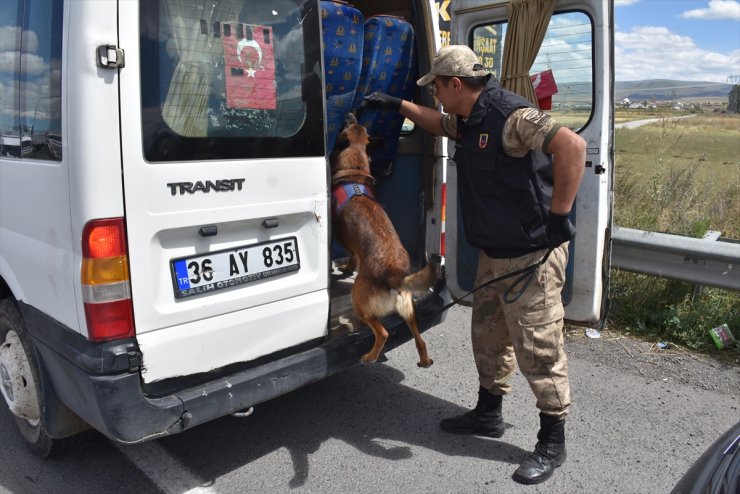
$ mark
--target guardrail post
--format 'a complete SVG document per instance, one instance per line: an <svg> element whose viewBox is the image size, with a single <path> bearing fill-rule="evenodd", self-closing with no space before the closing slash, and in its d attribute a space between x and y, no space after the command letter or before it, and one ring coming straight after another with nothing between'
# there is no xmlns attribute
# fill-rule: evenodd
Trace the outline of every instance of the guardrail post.
<svg viewBox="0 0 740 494"><path fill-rule="evenodd" d="M719 240L721 236L721 232L709 230L703 235L702 239L704 240L715 241ZM702 294L704 290L704 285L700 284L696 284L692 292L692 303L696 302Z"/></svg>

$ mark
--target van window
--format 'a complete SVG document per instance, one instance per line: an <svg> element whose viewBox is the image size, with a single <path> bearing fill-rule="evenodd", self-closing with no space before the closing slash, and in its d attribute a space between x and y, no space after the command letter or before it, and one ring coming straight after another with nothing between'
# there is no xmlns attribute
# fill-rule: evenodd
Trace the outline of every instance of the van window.
<svg viewBox="0 0 740 494"><path fill-rule="evenodd" d="M324 154L322 91L319 22L316 2L297 0L214 0L204 9L204 3L179 0L142 0L140 4L142 115L144 157L151 162L210 159L319 156Z"/></svg>
<svg viewBox="0 0 740 494"><path fill-rule="evenodd" d="M61 97L62 12L63 0L20 0L16 1L4 1L0 10L0 99L2 112L0 116L1 145L0 156L21 157L32 159L57 161L62 159Z"/></svg>
<svg viewBox="0 0 740 494"><path fill-rule="evenodd" d="M20 2L15 1L3 2L0 14L0 100L1 107L0 122L0 157L21 157L20 134L19 90L20 54L21 20L18 13L22 11Z"/></svg>
<svg viewBox="0 0 740 494"><path fill-rule="evenodd" d="M544 101L540 99L540 107L549 113L560 123L574 130L584 128L591 117L594 96L593 91L593 30L591 18L583 12L562 12L553 14L540 49L530 72L534 84L541 85L538 95L545 94ZM508 22L477 26L474 30L472 44L474 50L479 56L484 67L500 77Z"/></svg>

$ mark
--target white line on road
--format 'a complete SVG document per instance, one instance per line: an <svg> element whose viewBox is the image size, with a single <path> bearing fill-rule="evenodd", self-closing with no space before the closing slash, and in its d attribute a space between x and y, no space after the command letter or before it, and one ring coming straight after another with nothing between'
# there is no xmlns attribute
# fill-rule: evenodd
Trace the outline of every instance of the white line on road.
<svg viewBox="0 0 740 494"><path fill-rule="evenodd" d="M120 451L128 457L130 461L166 494L214 494L219 492L212 487L207 485L189 470L155 441L149 441L144 443L135 445L117 445Z"/></svg>

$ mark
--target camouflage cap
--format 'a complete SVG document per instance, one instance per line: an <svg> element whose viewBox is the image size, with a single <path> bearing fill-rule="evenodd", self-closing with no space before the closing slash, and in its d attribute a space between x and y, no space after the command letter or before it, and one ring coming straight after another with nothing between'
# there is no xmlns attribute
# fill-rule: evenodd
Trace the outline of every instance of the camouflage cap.
<svg viewBox="0 0 740 494"><path fill-rule="evenodd" d="M431 83L438 76L471 77L485 76L489 73L482 67L476 54L467 45L449 45L439 50L434 58L431 71L416 81L418 86L425 86Z"/></svg>

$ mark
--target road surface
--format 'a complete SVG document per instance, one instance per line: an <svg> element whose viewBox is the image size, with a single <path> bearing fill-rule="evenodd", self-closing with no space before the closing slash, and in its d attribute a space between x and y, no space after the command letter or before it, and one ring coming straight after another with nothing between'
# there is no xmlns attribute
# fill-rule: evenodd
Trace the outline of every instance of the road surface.
<svg viewBox="0 0 740 494"><path fill-rule="evenodd" d="M520 486L510 476L535 444L538 419L533 397L520 373L514 377L514 392L503 401L507 431L501 440L449 435L438 430L439 419L460 413L475 403L477 386L469 341L469 308L453 307L444 324L423 333L435 365L426 370L416 367L417 354L412 341L389 353L387 363L355 367L339 375L258 406L249 418L226 417L174 436L136 446L119 447L96 433L64 458L41 461L28 452L17 435L8 413L0 413L0 492L27 493L293 493L345 494L350 493L620 493L667 493L705 448L740 418L740 374L737 361L727 363L673 349L659 351L645 343L604 332L601 339L588 339L581 328L571 331L567 336L573 403L566 430L569 459L545 485Z"/></svg>

